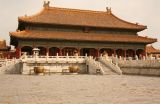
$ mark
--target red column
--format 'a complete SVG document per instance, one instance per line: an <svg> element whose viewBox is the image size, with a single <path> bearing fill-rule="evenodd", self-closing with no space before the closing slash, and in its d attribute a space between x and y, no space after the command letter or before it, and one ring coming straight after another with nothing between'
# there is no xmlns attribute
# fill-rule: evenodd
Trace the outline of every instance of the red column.
<svg viewBox="0 0 160 104"><path fill-rule="evenodd" d="M59 48L59 56L62 56L62 48Z"/></svg>
<svg viewBox="0 0 160 104"><path fill-rule="evenodd" d="M146 46L143 51L143 56L147 57L146 56Z"/></svg>
<svg viewBox="0 0 160 104"><path fill-rule="evenodd" d="M99 57L100 55L99 50L100 52L99 47L97 50L96 48L96 53L97 53L96 57Z"/></svg>
<svg viewBox="0 0 160 104"><path fill-rule="evenodd" d="M114 56L116 56L116 49L113 49L114 53Z"/></svg>
<svg viewBox="0 0 160 104"><path fill-rule="evenodd" d="M146 56L146 51L144 49L143 54L143 56Z"/></svg>
<svg viewBox="0 0 160 104"><path fill-rule="evenodd" d="M80 56L80 50L82 49L78 48L77 47L78 56Z"/></svg>
<svg viewBox="0 0 160 104"><path fill-rule="evenodd" d="M16 58L20 58L21 54L21 47L17 47L15 52L16 56Z"/></svg>
<svg viewBox="0 0 160 104"><path fill-rule="evenodd" d="M126 59L126 50L124 50L124 56Z"/></svg>

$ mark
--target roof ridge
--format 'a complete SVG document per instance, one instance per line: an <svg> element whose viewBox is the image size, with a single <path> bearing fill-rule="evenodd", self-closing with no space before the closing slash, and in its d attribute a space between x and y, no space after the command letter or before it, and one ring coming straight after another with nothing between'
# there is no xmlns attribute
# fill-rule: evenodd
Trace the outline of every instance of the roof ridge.
<svg viewBox="0 0 160 104"><path fill-rule="evenodd" d="M99 13L108 13L105 11L100 11L92 10L84 9L80 9L68 8L54 7L50 7L48 8L44 8L47 10L48 9L52 9L63 10L67 11L65 10L72 11L82 12L86 12Z"/></svg>
<svg viewBox="0 0 160 104"><path fill-rule="evenodd" d="M67 8L54 7L50 7L45 9L57 9L67 11L65 10L72 11L83 12L87 13L85 12L99 13L106 13L107 15L111 15L120 20L121 21L126 22L124 23L128 23L134 25L142 26L147 28L147 26L141 25L137 24L139 23L134 23L126 21L118 17L111 12L112 13L107 13L107 11L102 11L88 10L77 9Z"/></svg>
<svg viewBox="0 0 160 104"><path fill-rule="evenodd" d="M24 18L29 18L27 19L34 17L35 17L41 14L46 10L46 11L49 10L55 9L60 10L62 10L67 11L65 10L70 11L72 11L77 12L75 11L79 12L88 13L88 12L97 13L108 13L104 11L87 10L77 9L68 8L54 7L50 7L48 8L44 8L39 12L35 14L28 16L26 15L18 17L19 20L20 18L20 20Z"/></svg>

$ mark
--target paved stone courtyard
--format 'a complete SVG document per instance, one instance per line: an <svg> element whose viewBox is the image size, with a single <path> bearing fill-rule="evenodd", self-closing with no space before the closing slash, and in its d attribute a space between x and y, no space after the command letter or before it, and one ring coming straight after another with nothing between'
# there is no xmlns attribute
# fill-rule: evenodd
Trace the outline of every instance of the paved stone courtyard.
<svg viewBox="0 0 160 104"><path fill-rule="evenodd" d="M125 76L111 75L105 76L97 75L54 75L54 74L50 76L46 75L47 76L24 75L0 75L0 104L160 104L160 77L156 77L134 76Z"/></svg>

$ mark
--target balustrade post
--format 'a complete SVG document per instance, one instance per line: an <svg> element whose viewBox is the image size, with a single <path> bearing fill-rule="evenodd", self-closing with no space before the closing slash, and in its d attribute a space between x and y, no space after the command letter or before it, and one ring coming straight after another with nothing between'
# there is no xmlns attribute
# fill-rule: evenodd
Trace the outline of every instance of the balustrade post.
<svg viewBox="0 0 160 104"><path fill-rule="evenodd" d="M122 58L123 57L119 56L119 60L122 60Z"/></svg>
<svg viewBox="0 0 160 104"><path fill-rule="evenodd" d="M101 59L102 58L102 54L100 54Z"/></svg>
<svg viewBox="0 0 160 104"><path fill-rule="evenodd" d="M125 49L124 52L124 61L126 58L126 54L127 54Z"/></svg>
<svg viewBox="0 0 160 104"><path fill-rule="evenodd" d="M88 56L86 52L85 57L87 57Z"/></svg>
<svg viewBox="0 0 160 104"><path fill-rule="evenodd" d="M5 58L5 66L7 66L7 58Z"/></svg>
<svg viewBox="0 0 160 104"><path fill-rule="evenodd" d="M135 57L136 59L137 54L135 49L134 51Z"/></svg>
<svg viewBox="0 0 160 104"><path fill-rule="evenodd" d="M59 53L57 53L56 55L56 59L57 61L59 57Z"/></svg>
<svg viewBox="0 0 160 104"><path fill-rule="evenodd" d="M48 53L49 56L50 52L49 54L49 48L46 48L47 52L46 53L46 57Z"/></svg>
<svg viewBox="0 0 160 104"><path fill-rule="evenodd" d="M143 56L143 60L146 60L146 58L147 57Z"/></svg>
<svg viewBox="0 0 160 104"><path fill-rule="evenodd" d="M135 59L138 60L138 56L136 54Z"/></svg>
<svg viewBox="0 0 160 104"><path fill-rule="evenodd" d="M116 62L115 63L117 67L118 64L118 56L116 54Z"/></svg>
<svg viewBox="0 0 160 104"><path fill-rule="evenodd" d="M28 53L24 52L24 61L28 60L27 59L27 54Z"/></svg>
<svg viewBox="0 0 160 104"><path fill-rule="evenodd" d="M49 53L47 51L46 56L46 61L48 61Z"/></svg>

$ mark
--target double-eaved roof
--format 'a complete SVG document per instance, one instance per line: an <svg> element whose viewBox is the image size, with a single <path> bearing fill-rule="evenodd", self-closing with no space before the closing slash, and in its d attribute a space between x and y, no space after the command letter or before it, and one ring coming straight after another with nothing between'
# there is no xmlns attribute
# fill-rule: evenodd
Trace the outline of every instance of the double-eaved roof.
<svg viewBox="0 0 160 104"><path fill-rule="evenodd" d="M35 15L31 16L29 16L19 17L19 27L25 23L32 24L38 24L42 25L43 24L69 26L76 26L89 27L93 27L107 29L112 29L131 30L137 32L141 31L147 28L146 26L140 25L136 23L133 23L127 22L117 17L113 14L112 15L111 9L107 9L107 12L97 11L83 10L71 9L52 7L44 7L44 9L39 13ZM27 30L28 29L20 31L14 32L10 32L10 36L15 38L26 39L41 39L60 40L64 40L83 41L87 41L106 42L128 42L145 43L147 44L152 43L158 41L155 39L149 38L136 35L126 35L103 33L104 34L95 33L87 32L89 33L81 32L75 32L73 31L69 32L59 31L52 31L41 29L43 30L33 30L35 29Z"/></svg>

